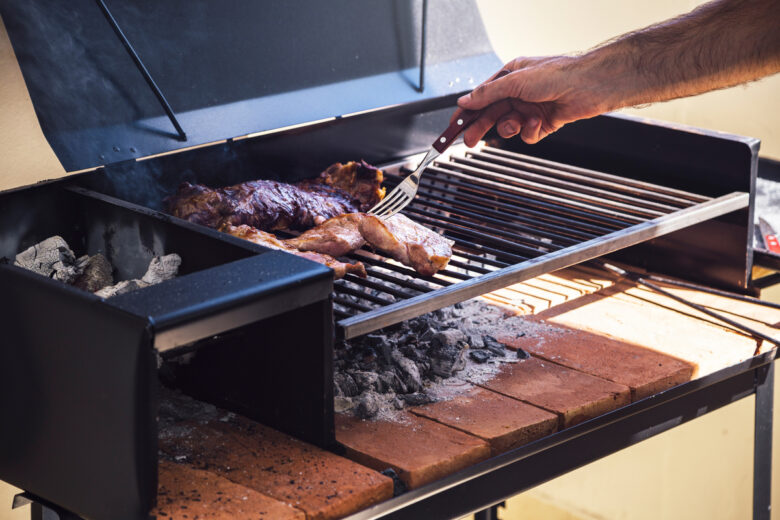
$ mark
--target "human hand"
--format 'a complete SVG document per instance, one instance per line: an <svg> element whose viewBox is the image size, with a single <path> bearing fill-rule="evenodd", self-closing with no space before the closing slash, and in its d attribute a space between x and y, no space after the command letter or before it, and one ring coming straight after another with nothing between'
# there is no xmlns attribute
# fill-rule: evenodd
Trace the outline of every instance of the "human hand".
<svg viewBox="0 0 780 520"><path fill-rule="evenodd" d="M481 116L464 131L464 141L470 147L475 145L494 124L500 136L506 138L519 134L526 143L533 144L570 122L595 116L611 109L608 93L600 88L602 84L590 72L589 62L584 57L557 56L553 57L517 58L501 68L513 71L506 76L495 79L495 75L458 100L459 109L453 115L453 121L461 113L461 109L482 110Z"/></svg>

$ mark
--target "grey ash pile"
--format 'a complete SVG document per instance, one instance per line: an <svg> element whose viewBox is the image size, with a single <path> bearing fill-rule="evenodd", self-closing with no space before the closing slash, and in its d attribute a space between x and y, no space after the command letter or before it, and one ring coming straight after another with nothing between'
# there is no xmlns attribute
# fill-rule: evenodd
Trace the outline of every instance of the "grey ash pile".
<svg viewBox="0 0 780 520"><path fill-rule="evenodd" d="M107 298L159 283L175 277L182 260L176 253L153 258L145 274L140 279L126 280L115 283L113 275L114 268L105 256L99 253L94 255L84 255L77 258L74 253L63 238L55 235L46 239L16 255L14 265L63 282L93 293L103 298Z"/></svg>
<svg viewBox="0 0 780 520"><path fill-rule="evenodd" d="M527 358L528 354L521 350L516 352L508 349L487 332L507 317L504 310L479 300L470 300L404 322L371 334L336 344L334 387L336 411L350 413L365 419L378 417L392 418L395 412L409 406L418 406L456 395L459 387L463 390L470 388L472 383L485 381L495 375L501 363L510 363Z"/></svg>

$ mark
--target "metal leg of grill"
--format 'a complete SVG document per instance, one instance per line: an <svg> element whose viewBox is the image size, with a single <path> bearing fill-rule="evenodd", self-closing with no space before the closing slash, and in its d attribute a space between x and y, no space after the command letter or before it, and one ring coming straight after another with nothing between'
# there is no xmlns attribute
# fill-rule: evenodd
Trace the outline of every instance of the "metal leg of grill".
<svg viewBox="0 0 780 520"><path fill-rule="evenodd" d="M499 511L499 508L505 507L505 502L501 502L484 510L477 512L474 516L474 520L500 520L498 515Z"/></svg>
<svg viewBox="0 0 780 520"><path fill-rule="evenodd" d="M753 516L754 520L769 520L771 516L772 439L773 417L774 369L774 362L759 369L756 375L755 424L754 455Z"/></svg>

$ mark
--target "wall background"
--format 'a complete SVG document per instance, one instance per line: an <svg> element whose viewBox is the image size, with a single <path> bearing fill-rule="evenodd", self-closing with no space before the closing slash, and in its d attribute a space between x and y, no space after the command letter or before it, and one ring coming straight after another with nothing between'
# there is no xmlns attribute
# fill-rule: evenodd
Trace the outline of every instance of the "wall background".
<svg viewBox="0 0 780 520"><path fill-rule="evenodd" d="M521 519L575 520L684 518L689 519L748 519L751 515L753 401L751 397L576 471L512 499L501 517L506 520ZM546 55L584 50L614 36L690 10L700 2L673 0L647 2L619 0L550 0L543 2L508 0L477 0L494 47L505 62L519 55ZM628 109L629 113L761 138L761 155L780 160L780 74L752 84L639 109ZM65 173L43 138L3 25L0 20L0 190L58 177ZM772 519L780 519L780 414L775 411L774 508ZM0 520L18 520L29 518L29 508L9 511L13 488L0 482ZM774 399L780 408L780 390Z"/></svg>

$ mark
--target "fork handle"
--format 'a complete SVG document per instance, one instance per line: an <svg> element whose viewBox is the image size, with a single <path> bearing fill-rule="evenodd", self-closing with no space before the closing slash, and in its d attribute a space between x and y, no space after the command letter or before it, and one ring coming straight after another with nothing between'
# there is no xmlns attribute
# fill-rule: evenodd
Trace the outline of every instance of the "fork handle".
<svg viewBox="0 0 780 520"><path fill-rule="evenodd" d="M433 148L441 154L447 149L458 136L462 132L478 119L483 111L481 110L472 111L468 110L463 110L457 119L454 120L436 140L433 144ZM493 81L505 76L512 71L503 69L493 78L489 81Z"/></svg>

